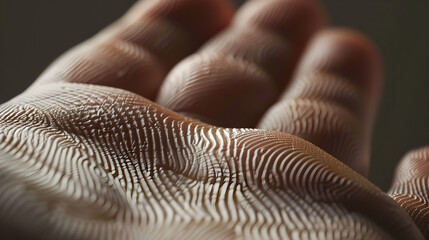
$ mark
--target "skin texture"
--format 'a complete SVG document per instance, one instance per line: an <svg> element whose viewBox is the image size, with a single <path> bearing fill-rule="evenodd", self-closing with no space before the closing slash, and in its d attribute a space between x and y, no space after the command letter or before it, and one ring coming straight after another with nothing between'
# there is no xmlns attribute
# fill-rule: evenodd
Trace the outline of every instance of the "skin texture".
<svg viewBox="0 0 429 240"><path fill-rule="evenodd" d="M234 14L231 5L222 0L148 0L139 2L122 18L92 38L61 56L23 93L0 107L0 237L8 239L397 239L421 239L428 238L427 149L422 149L408 155L400 165L391 192L385 194L364 178L369 168L370 136L382 86L381 63L375 47L364 37L357 33L342 29L325 29L325 15L317 3L307 0L288 0L250 1Z"/></svg>

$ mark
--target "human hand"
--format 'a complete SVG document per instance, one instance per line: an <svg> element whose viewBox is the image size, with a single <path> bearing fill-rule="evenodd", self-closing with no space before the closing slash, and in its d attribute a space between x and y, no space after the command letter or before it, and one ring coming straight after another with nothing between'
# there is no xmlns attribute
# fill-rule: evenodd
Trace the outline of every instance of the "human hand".
<svg viewBox="0 0 429 240"><path fill-rule="evenodd" d="M427 154L411 154L401 165L389 197L349 167L364 176L368 173L371 129L381 90L381 65L374 47L361 35L346 30L326 29L323 11L312 1L291 0L251 1L233 15L230 5L220 0L152 0L139 3L120 20L91 39L67 53L46 70L27 91L0 107L0 227L3 234L12 237L67 239L241 239L274 239L333 238L362 239L383 238L420 239L422 235L411 219L395 200L411 215L426 237L427 195L425 189L428 173L426 164Z"/></svg>

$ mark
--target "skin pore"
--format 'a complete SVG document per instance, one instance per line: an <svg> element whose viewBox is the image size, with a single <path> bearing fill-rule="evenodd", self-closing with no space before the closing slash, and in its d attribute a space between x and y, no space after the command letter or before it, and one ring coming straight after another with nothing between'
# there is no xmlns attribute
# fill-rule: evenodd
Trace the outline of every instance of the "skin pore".
<svg viewBox="0 0 429 240"><path fill-rule="evenodd" d="M47 68L28 90L0 107L0 238L15 239L418 239L429 238L428 200L427 187L429 154L426 147L407 154L399 166L391 191L384 193L366 179L369 167L370 144L373 124L382 89L383 76L380 57L372 43L363 36L350 30L330 28L326 24L326 16L317 2L310 0L252 0L236 11L226 0L147 0L138 2L122 18L90 39L68 51Z"/></svg>

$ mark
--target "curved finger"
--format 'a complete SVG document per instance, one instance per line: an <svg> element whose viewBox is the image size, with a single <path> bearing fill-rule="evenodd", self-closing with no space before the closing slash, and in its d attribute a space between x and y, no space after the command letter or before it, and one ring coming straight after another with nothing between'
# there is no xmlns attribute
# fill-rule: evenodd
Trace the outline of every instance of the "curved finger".
<svg viewBox="0 0 429 240"><path fill-rule="evenodd" d="M158 103L170 109L215 125L231 127L254 127L257 121L265 110L273 103L278 96L279 92L288 82L297 60L308 40L325 22L323 12L320 7L310 0L272 0L268 1L249 1L238 11L230 27L209 42L198 52L177 65L167 77L157 98Z"/></svg>
<svg viewBox="0 0 429 240"><path fill-rule="evenodd" d="M193 52L213 35L229 24L232 13L231 7L225 0L166 0L162 1L150 0L148 1L139 1L131 10L115 23L89 40L66 53L53 63L38 79L35 84L41 84L60 81L85 83L109 86L125 89L137 93L150 99L154 98L167 72L180 60Z"/></svg>
<svg viewBox="0 0 429 240"><path fill-rule="evenodd" d="M381 65L377 52L371 43L364 37L356 33L344 30L326 30L315 37L298 68L297 74L290 87L275 105L270 108L261 120L258 127L264 129L278 130L299 136L315 144L363 175L367 175L369 162L370 142L375 113L381 90Z"/></svg>
<svg viewBox="0 0 429 240"><path fill-rule="evenodd" d="M393 184L388 193L400 206L406 210L408 214L412 217L417 226L418 226L427 240L429 237L429 147L426 147L412 151L403 158L398 166L394 177Z"/></svg>

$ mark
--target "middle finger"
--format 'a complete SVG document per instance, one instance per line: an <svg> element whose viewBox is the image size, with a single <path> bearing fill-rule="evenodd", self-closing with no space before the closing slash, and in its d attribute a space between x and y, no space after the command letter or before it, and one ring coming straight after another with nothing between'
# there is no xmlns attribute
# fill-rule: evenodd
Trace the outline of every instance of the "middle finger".
<svg viewBox="0 0 429 240"><path fill-rule="evenodd" d="M167 77L165 82L161 88L157 99L158 103L175 111L215 125L230 127L254 127L259 118L276 99L282 87L286 85L300 55L307 41L324 23L324 16L319 6L310 0L272 0L268 1L250 1L240 9L234 18L232 26L209 42L197 53L177 65Z"/></svg>

